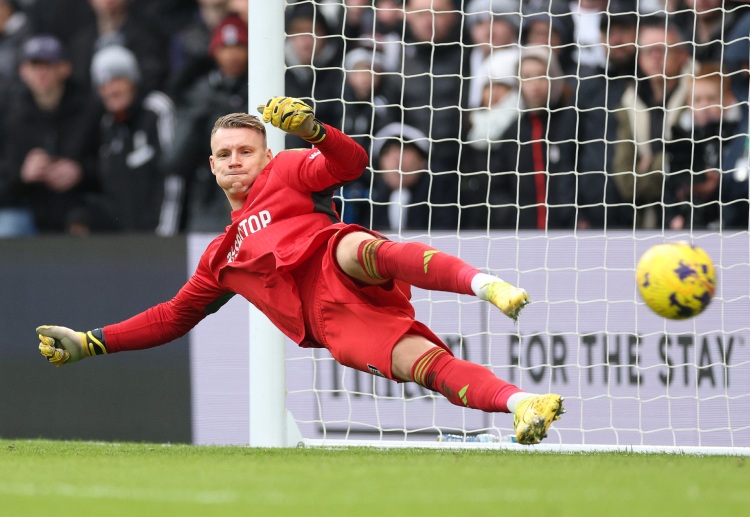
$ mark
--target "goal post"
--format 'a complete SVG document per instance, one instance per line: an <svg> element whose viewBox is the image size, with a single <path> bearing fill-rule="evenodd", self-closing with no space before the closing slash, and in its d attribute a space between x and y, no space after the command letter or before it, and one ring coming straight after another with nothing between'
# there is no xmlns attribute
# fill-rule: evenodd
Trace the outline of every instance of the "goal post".
<svg viewBox="0 0 750 517"><path fill-rule="evenodd" d="M748 200L721 195L708 201L678 199L665 190L646 205L666 213L681 204L690 222L681 229L672 229L663 221L646 230L638 221L627 227L607 218L623 208L636 212L636 201L593 200L582 187L565 206L578 218L593 206L605 208L602 228L528 229L521 226L521 183L510 180L521 166L523 143L519 138L508 141L514 170L506 173L486 154L474 162L484 167L466 169L465 157L505 142L492 132L494 125L507 124L507 116L470 117L483 109L471 104L471 80L492 71L480 72L469 55L480 46L467 39L461 42L466 74L455 106L433 105L434 86L457 74L409 68L393 60L415 50L416 45L379 35L370 41L365 28L381 22L373 5L350 7L345 3L307 0L280 2L248 0L251 24L249 32L249 107L285 91L285 10L306 3L318 17L326 17L331 34L308 34L318 46L334 40L344 49L338 61L306 67L314 89L338 71L344 79L360 70L345 59L353 50L373 45L383 54L369 59L373 74L406 87L414 77L426 77L429 89L391 97L373 94L366 99L354 98L342 82L337 97L324 100L321 106L339 105L344 126L348 117L369 120L370 126L353 125L347 133L368 145L371 158L365 182L355 190L337 192L336 200L346 221L365 212L365 221L395 240L424 242L527 289L533 299L515 325L491 306L473 297L414 289L412 296L418 319L426 324L459 356L483 365L526 391L562 393L567 410L538 450L573 451L695 452L701 454L750 454L750 235L747 227L701 224L698 215L709 204L727 213ZM498 441L512 434L512 415L484 413L451 405L446 399L412 383L400 384L340 366L325 349L302 349L287 339L258 312L229 308L209 317L190 335L193 361L194 433L195 443L233 443L275 447L329 444L442 447L514 447ZM695 319L671 321L656 317L639 298L634 271L640 255L652 244L687 240L706 250L716 265L718 284L715 298L705 312ZM431 161L422 171L426 192L382 196L382 171L373 153L392 141L418 146L422 137L431 149L446 151L455 144L460 157L454 170L437 170ZM582 170L580 155L599 144L605 147L624 137L603 131L598 137L571 125L566 138L570 147L552 145L553 134L542 133L546 164L571 150L578 160L566 174L574 186L596 177L606 185L592 184L591 191L619 183L616 172ZM702 179L697 151L704 138L688 132L678 169L665 169L662 189L682 171L690 186ZM430 112L421 138L408 134L378 136L375 125L381 113L396 109L398 122L417 121L420 109ZM576 117L609 129L623 112L621 105L590 106L574 105ZM202 348L216 345L217 335L227 353L246 359L247 369L211 363ZM719 167L722 189L732 180L747 182L747 146L734 167L722 160ZM437 230L432 217L446 207L458 212L460 221L486 221L486 225ZM732 101L743 117L732 136L748 140L747 97ZM581 60L597 58L596 44L572 39L563 45L579 52ZM461 114L455 139L438 130L451 108ZM433 191L449 187L454 176L456 189L469 187L473 196L450 199ZM479 18L462 8L454 11L465 35ZM580 66L562 72L575 92L581 93ZM207 236L194 235L189 238L191 261L205 247ZM284 134L271 128L268 143L273 151L284 149ZM358 20L360 32L336 32L336 22ZM432 8L445 2L436 0L423 9L435 28L441 15ZM533 16L520 8L509 13L522 23ZM495 216L508 209L517 211L511 223ZM603 80L603 100L614 94L614 86ZM401 30L405 30L404 8L385 3L402 17ZM745 10L721 8L727 20ZM627 141L637 147L649 139L631 135ZM586 27L591 27L591 13L577 12ZM413 225L418 213L427 214L426 226ZM554 10L550 32L565 15ZM662 150L679 137L663 134ZM505 111L525 112L518 100ZM646 111L634 105L629 115L636 118ZM748 72L746 68L726 73L729 79ZM480 434L494 437L493 443L478 443ZM533 206L549 208L549 196ZM734 41L748 46L748 34ZM639 8L657 4L639 0ZM388 229L382 221L397 222ZM491 14L486 6L479 17Z"/></svg>
<svg viewBox="0 0 750 517"><path fill-rule="evenodd" d="M286 391L285 352L285 337L264 314L251 305L249 309L249 368L248 372L249 400L249 445L255 447L283 447L296 445L300 439L293 419L286 409L285 397ZM248 88L249 109L252 114L255 106L274 96L282 95L284 88L284 2L257 0L248 0L249 19L259 21L248 28L248 77L249 81ZM275 153L284 149L284 133L272 130L267 132L268 147Z"/></svg>

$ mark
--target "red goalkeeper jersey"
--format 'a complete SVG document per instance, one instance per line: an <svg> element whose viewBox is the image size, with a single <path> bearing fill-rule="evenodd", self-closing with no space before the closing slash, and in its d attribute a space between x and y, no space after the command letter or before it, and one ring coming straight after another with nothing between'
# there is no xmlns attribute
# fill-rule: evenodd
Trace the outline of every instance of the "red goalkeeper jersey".
<svg viewBox="0 0 750 517"><path fill-rule="evenodd" d="M252 303L291 339L304 346L305 329L299 293L289 271L300 265L344 226L333 206L332 195L337 187L360 176L367 164L367 155L361 146L333 127L326 125L327 137L317 148L284 151L275 156L254 182L242 207L231 214L232 224L207 247L194 274L172 300L157 305L125 321L103 327L104 334L109 352L148 348L169 342L184 335L207 315L214 312L234 294L239 294Z"/></svg>

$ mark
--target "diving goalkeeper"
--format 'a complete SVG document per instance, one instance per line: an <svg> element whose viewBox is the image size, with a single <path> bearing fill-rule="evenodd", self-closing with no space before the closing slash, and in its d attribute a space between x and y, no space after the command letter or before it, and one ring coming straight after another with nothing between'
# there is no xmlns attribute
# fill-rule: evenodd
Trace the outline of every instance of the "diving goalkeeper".
<svg viewBox="0 0 750 517"><path fill-rule="evenodd" d="M257 117L240 112L219 117L211 134L210 168L229 201L232 224L206 248L194 274L174 297L124 321L81 333L62 326L38 326L40 352L56 367L92 356L153 347L178 339L237 293L255 305L287 336L303 347L325 347L340 364L400 382L412 381L445 396L451 403L490 412L513 412L517 442L532 445L544 439L550 426L563 412L561 396L554 394L529 394L495 376L488 368L454 357L451 351L428 327L416 320L410 300L410 286L473 295L493 304L514 321L529 300L527 293L456 258L418 242L396 243L364 227L342 223L331 200L335 189L363 174L368 159L365 150L348 136L315 118L312 108L298 99L277 96L259 107L263 121L314 144L314 148L283 151L275 157L267 146L265 125Z"/></svg>

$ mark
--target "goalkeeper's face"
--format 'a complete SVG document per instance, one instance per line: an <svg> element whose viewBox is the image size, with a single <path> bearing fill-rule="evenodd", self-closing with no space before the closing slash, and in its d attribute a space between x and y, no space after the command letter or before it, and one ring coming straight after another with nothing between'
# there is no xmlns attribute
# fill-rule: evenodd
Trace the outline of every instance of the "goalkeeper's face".
<svg viewBox="0 0 750 517"><path fill-rule="evenodd" d="M266 146L264 136L256 129L240 127L241 128L219 128L211 138L211 145L212 153L210 157L211 169L216 178L217 183L225 192L233 209L240 208L248 192L255 180L272 158L272 153Z"/></svg>

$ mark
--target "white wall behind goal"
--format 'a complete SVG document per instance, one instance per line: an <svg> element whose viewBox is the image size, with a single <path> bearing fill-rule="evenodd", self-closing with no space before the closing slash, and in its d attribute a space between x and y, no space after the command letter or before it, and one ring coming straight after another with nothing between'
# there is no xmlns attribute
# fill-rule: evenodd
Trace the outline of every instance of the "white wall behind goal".
<svg viewBox="0 0 750 517"><path fill-rule="evenodd" d="M496 374L530 392L560 392L566 399L567 414L551 430L549 442L571 444L750 446L750 239L746 233L667 235L655 232L563 233L514 232L434 233L430 235L402 234L400 240L417 238L527 289L532 297L517 326L489 305L468 296L413 290L413 300L419 317L453 348L455 354L491 367ZM401 385L336 365L325 350L301 349L287 340L287 403L305 438L412 440L435 440L440 432L512 432L512 416L459 408L411 383ZM227 306L201 323L190 335L194 442L201 444L248 444L248 313L245 301L236 297ZM707 250L717 267L718 287L714 301L701 317L681 322L666 321L651 313L639 298L633 275L638 258L652 244L686 239ZM191 273L211 236L192 235L189 240L189 265Z"/></svg>

